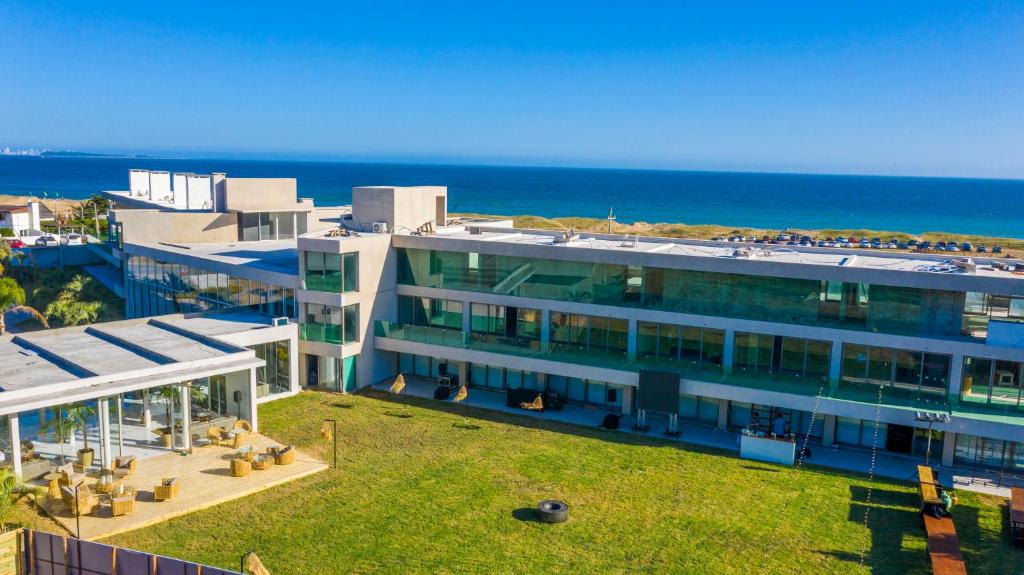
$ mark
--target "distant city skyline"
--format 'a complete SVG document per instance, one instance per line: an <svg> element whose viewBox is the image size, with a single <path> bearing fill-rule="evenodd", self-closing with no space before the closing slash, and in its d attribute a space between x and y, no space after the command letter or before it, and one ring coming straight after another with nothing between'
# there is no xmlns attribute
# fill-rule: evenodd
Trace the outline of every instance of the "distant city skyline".
<svg viewBox="0 0 1024 575"><path fill-rule="evenodd" d="M198 158L319 160L1007 178L1023 179L1024 87L1024 5L997 2L951 6L926 3L821 4L796 8L717 3L712 6L665 5L628 10L617 4L521 4L503 9L445 3L398 5L292 6L288 12L260 2L238 6L184 2L169 10L145 6L41 3L0 4L0 67L8 87L0 95L1 147Z"/></svg>

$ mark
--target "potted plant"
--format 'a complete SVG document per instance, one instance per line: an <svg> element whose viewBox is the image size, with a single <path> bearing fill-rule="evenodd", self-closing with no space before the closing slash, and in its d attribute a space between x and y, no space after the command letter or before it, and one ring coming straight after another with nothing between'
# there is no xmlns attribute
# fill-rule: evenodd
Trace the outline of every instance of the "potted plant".
<svg viewBox="0 0 1024 575"><path fill-rule="evenodd" d="M65 406L57 407L57 417L45 422L44 429L48 432L53 433L55 441L61 445L61 456L60 465L66 464L67 458L64 449L65 444L73 441L76 428L74 422L65 416Z"/></svg>
<svg viewBox="0 0 1024 575"><path fill-rule="evenodd" d="M166 399L165 410L167 426L160 430L163 447L173 448L174 435L173 434L173 408L174 404L180 397L180 391L177 385L168 385L161 388L156 395L160 398Z"/></svg>
<svg viewBox="0 0 1024 575"><path fill-rule="evenodd" d="M71 422L72 432L77 431L81 431L83 442L83 448L78 451L78 462L83 468L87 468L91 466L94 458L94 451L88 445L87 431L88 419L95 414L95 409L90 405L83 403L77 403L71 405L66 408L66 419Z"/></svg>

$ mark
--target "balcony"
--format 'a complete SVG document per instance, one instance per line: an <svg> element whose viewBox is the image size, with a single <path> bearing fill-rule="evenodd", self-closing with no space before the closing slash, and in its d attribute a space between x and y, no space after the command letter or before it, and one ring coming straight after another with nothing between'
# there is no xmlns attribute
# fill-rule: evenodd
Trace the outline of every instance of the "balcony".
<svg viewBox="0 0 1024 575"><path fill-rule="evenodd" d="M319 342L342 345L342 329L340 325L333 324L313 323L304 323L300 325L300 339L306 341Z"/></svg>

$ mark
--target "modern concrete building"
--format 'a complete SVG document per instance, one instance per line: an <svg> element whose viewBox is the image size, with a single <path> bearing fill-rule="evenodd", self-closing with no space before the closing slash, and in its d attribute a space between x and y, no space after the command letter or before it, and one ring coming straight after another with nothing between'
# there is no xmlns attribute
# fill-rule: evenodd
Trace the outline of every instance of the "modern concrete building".
<svg viewBox="0 0 1024 575"><path fill-rule="evenodd" d="M678 403L662 414L734 431L783 416L789 429L817 443L855 449L870 448L878 421L879 447L896 452L945 463L1024 471L1024 265L1011 260L978 258L970 264L932 255L849 249L788 247L514 229L510 221L471 221L448 218L446 187L369 187L353 189L353 206L333 209L320 218L311 203L289 197L295 189L273 181L267 200L257 198L262 184L247 180L240 188L214 174L209 211L179 210L177 195L157 206L116 210L130 316L244 307L291 319L299 325L298 371L302 385L349 392L402 373L427 379L446 374L473 387L499 392L521 388L552 391L569 402L626 415L634 411L645 373L672 374L678 381ZM296 214L293 225L281 224L281 213Z"/></svg>

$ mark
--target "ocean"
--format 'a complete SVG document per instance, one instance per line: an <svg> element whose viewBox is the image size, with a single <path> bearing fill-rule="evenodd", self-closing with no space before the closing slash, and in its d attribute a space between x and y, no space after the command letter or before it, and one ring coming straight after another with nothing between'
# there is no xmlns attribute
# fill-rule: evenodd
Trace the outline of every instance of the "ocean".
<svg viewBox="0 0 1024 575"><path fill-rule="evenodd" d="M440 185L449 187L449 211L508 215L577 216L604 218L611 206L620 222L664 222L778 229L861 228L919 233L931 231L1024 238L1024 180L1004 180L615 169L283 161L145 159L80 157L0 157L0 194L34 195L80 199L104 190L123 190L128 188L128 169L135 168L202 173L217 171L240 177L297 177L300 197L312 197L318 205L349 204L353 185Z"/></svg>

